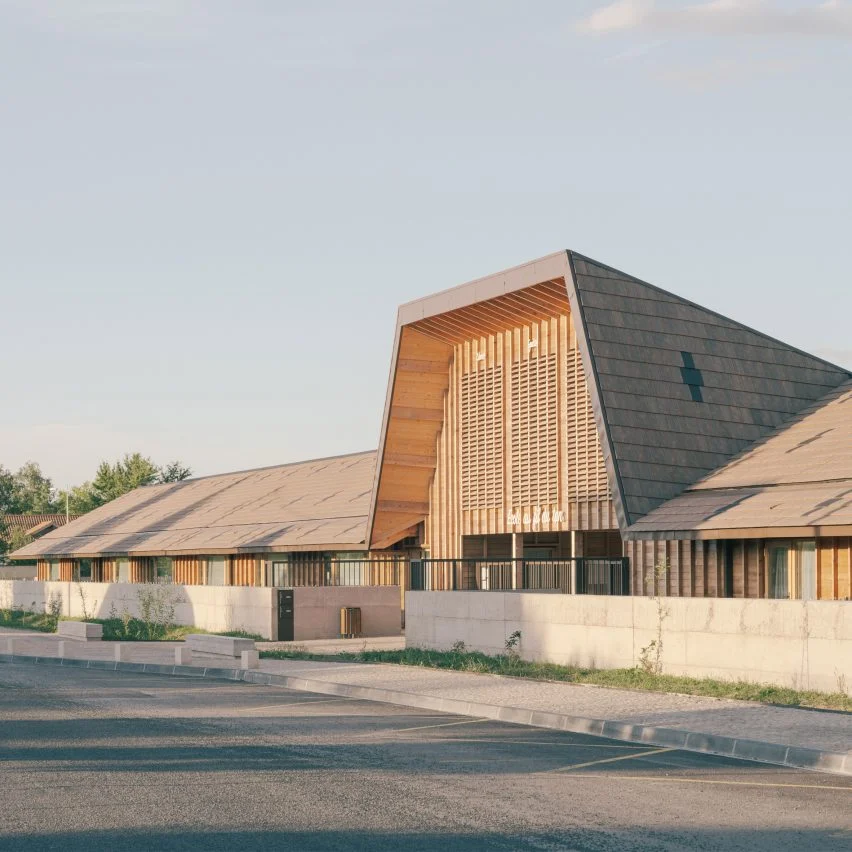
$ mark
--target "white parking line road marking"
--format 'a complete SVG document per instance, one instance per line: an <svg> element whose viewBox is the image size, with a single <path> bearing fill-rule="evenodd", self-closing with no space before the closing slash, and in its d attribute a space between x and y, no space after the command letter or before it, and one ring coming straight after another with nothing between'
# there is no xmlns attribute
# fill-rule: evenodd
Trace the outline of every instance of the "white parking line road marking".
<svg viewBox="0 0 852 852"><path fill-rule="evenodd" d="M412 727L401 729L397 729L390 731L373 732L363 736L388 736L396 734L426 730L445 727L484 722L495 721L488 718L481 718L479 719L469 719L458 721L424 726Z"/></svg>
<svg viewBox="0 0 852 852"><path fill-rule="evenodd" d="M744 781L692 778L671 775L665 776L637 775L588 774L584 773L575 777L586 779L596 779L636 781L650 781L674 783L686 783L756 787L813 789L843 791L852 794L852 787L823 784L810 784L754 781Z"/></svg>
<svg viewBox="0 0 852 852"><path fill-rule="evenodd" d="M610 744L531 741L482 738L461 738L451 737L440 739L431 739L431 743L471 743L536 745L549 747L574 748L611 749L628 750L641 750L646 748L645 746L626 744Z"/></svg>
<svg viewBox="0 0 852 852"><path fill-rule="evenodd" d="M610 763L627 760L636 759L647 756L669 752L675 750L670 748L662 748L652 750L623 755L615 757L575 764L574 764L546 771L552 773L566 772L571 770L584 768L597 765Z"/></svg>
<svg viewBox="0 0 852 852"><path fill-rule="evenodd" d="M256 707L241 707L227 708L235 712L246 712L271 709L275 709L289 707L295 707L307 705L312 705L326 703L334 703L344 701L354 700L355 699L339 698L324 699L305 701L300 701L285 703L255 706Z"/></svg>

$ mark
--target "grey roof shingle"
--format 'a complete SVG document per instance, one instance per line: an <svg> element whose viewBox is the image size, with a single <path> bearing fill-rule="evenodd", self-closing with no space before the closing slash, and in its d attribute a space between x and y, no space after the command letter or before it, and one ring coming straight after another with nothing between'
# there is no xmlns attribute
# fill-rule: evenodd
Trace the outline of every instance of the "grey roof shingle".
<svg viewBox="0 0 852 852"><path fill-rule="evenodd" d="M686 491L638 520L626 531L629 538L646 537L668 533L698 534L720 530L808 528L828 534L827 527L852 527L852 384L852 380L837 388L767 436L757 441L723 466L690 486Z"/></svg>
<svg viewBox="0 0 852 852"><path fill-rule="evenodd" d="M577 334L583 334L591 369L592 391L609 450L610 469L616 476L623 527L631 524L721 466L736 454L850 378L847 371L646 283L572 252L573 286L572 309L581 316Z"/></svg>

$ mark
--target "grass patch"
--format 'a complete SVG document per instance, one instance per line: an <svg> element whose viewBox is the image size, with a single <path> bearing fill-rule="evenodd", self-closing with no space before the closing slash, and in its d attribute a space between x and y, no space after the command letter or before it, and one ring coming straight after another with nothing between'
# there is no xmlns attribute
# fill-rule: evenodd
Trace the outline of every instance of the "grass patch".
<svg viewBox="0 0 852 852"><path fill-rule="evenodd" d="M260 635L238 630L215 633L193 626L156 624L135 618L117 617L104 619L88 618L58 618L50 613L36 612L16 608L12 609L0 609L0 627L5 627L30 630L54 634L59 620L85 621L103 625L103 641L182 641L187 634L197 633L228 636L264 641Z"/></svg>
<svg viewBox="0 0 852 852"><path fill-rule="evenodd" d="M17 608L11 609L0 609L0 627L16 628L48 633L55 632L58 619L50 613L34 612Z"/></svg>
<svg viewBox="0 0 852 852"><path fill-rule="evenodd" d="M181 641L189 634L207 634L246 638L262 641L262 636L239 630L215 633L190 625L174 625L146 622L142 619L117 617L104 619L64 618L60 620L86 621L103 625L103 641Z"/></svg>
<svg viewBox="0 0 852 852"><path fill-rule="evenodd" d="M398 651L368 651L333 654L314 654L299 650L262 651L260 657L274 659L301 659L374 663L389 663L430 668L493 674L536 680L583 684L657 692L674 693L749 701L775 705L852 711L852 698L841 692L829 693L772 686L740 681L735 682L682 676L649 674L637 668L600 670L566 666L550 663L525 661L512 654L489 656L478 652L460 651L437 651L409 648Z"/></svg>

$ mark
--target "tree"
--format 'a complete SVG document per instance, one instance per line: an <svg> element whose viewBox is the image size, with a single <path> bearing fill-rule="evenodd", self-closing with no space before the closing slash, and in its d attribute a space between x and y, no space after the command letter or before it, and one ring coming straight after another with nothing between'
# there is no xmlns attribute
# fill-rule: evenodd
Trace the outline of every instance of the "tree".
<svg viewBox="0 0 852 852"><path fill-rule="evenodd" d="M100 465L92 484L92 489L99 505L110 501L138 487L151 484L157 481L159 470L149 457L143 457L139 452L126 454L112 465L104 460Z"/></svg>
<svg viewBox="0 0 852 852"><path fill-rule="evenodd" d="M138 487L155 483L171 483L185 480L192 475L192 469L178 460L157 467L150 458L135 452L128 453L112 464L107 461L101 462L93 480L71 488L54 493L50 479L43 474L38 464L30 460L14 475L0 464L0 514L12 514L64 512L67 507L71 514L84 514Z"/></svg>
<svg viewBox="0 0 852 852"><path fill-rule="evenodd" d="M6 523L2 513L0 513L0 565L5 561L5 554L9 551L8 536L8 526Z"/></svg>
<svg viewBox="0 0 852 852"><path fill-rule="evenodd" d="M84 514L98 507L101 503L95 494L93 485L89 480L82 484L69 489L59 491L56 498L56 510L63 513L67 506L69 513L75 515Z"/></svg>
<svg viewBox="0 0 852 852"><path fill-rule="evenodd" d="M178 460L176 460L159 468L158 479L158 483L170 483L182 481L192 476L192 469Z"/></svg>
<svg viewBox="0 0 852 852"><path fill-rule="evenodd" d="M17 513L25 514L32 513L39 514L54 512L53 493L53 488L51 480L43 474L39 465L33 461L28 461L14 475L14 489L17 506Z"/></svg>
<svg viewBox="0 0 852 852"><path fill-rule="evenodd" d="M14 475L0 464L0 515L7 514L12 514L17 512L17 502L15 490Z"/></svg>
<svg viewBox="0 0 852 852"><path fill-rule="evenodd" d="M33 538L27 534L24 530L19 527L10 530L7 525L7 532L6 539L8 546L8 552L11 553L25 546L33 541Z"/></svg>

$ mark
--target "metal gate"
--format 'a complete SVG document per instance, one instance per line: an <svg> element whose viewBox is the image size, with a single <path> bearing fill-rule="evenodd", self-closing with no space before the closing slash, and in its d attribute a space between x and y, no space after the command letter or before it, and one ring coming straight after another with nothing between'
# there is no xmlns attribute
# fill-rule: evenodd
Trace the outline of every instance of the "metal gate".
<svg viewBox="0 0 852 852"><path fill-rule="evenodd" d="M277 637L278 641L294 641L294 591L291 589L278 589L278 633Z"/></svg>

